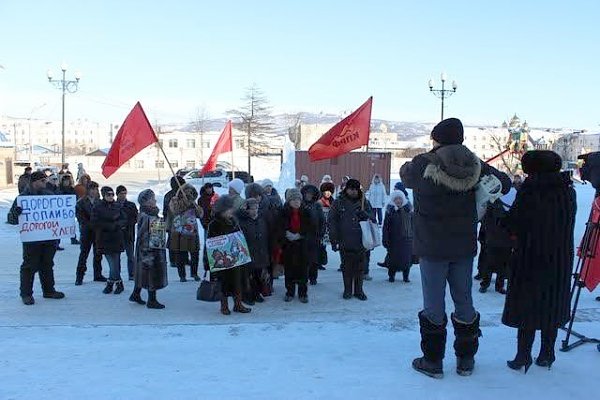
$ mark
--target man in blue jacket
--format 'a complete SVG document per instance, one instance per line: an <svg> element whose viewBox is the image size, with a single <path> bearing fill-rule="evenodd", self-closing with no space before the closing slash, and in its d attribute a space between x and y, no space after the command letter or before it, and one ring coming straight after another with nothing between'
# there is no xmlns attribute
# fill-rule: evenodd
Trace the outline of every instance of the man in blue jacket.
<svg viewBox="0 0 600 400"><path fill-rule="evenodd" d="M477 252L477 216L475 194L477 185L481 176L493 174L501 181L503 194L509 191L511 183L507 175L482 162L479 158L463 145L464 131L460 120L451 117L436 125L431 134L434 147L431 151L417 156L401 168L400 175L403 183L413 191L415 212L413 245L415 255L419 257L423 292L424 309L419 313L421 337L421 346L424 356L413 360L413 368L431 377L439 378L443 376L443 360L445 352L447 317L445 311L445 290L447 281L456 310L451 316L456 338L454 344L457 361L457 373L464 376L472 373L474 366L474 356L478 349L479 325L480 317L474 308L471 294L473 260Z"/></svg>

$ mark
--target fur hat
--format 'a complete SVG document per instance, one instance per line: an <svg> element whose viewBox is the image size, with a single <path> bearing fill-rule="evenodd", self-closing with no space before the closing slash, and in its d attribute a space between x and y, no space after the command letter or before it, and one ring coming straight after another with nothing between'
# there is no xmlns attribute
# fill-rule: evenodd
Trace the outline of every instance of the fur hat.
<svg viewBox="0 0 600 400"><path fill-rule="evenodd" d="M295 188L292 188L287 190L285 194L285 198L286 202L289 202L295 200L302 200L302 196L301 191Z"/></svg>
<svg viewBox="0 0 600 400"><path fill-rule="evenodd" d="M230 209L234 208L234 202L230 195L225 195L220 197L219 198L215 203L213 207L212 211L214 215L217 215Z"/></svg>
<svg viewBox="0 0 600 400"><path fill-rule="evenodd" d="M549 150L533 150L525 153L522 158L521 161L523 171L527 174L540 173L555 173L560 172L562 165L562 158L556 153Z"/></svg>
<svg viewBox="0 0 600 400"><path fill-rule="evenodd" d="M246 199L252 198L256 198L258 196L263 196L264 192L263 188L260 184L256 183L252 183L245 187L245 195Z"/></svg>
<svg viewBox="0 0 600 400"><path fill-rule="evenodd" d="M455 118L449 118L442 121L436 125L433 129L431 133L431 138L435 140L438 143L443 145L462 144L464 140L464 129L462 123L459 119Z"/></svg>
<svg viewBox="0 0 600 400"><path fill-rule="evenodd" d="M301 189L301 193L303 200L304 198L306 193L312 193L313 195L313 201L314 201L318 200L320 196L320 192L318 188L315 186L310 184L305 186Z"/></svg>
<svg viewBox="0 0 600 400"><path fill-rule="evenodd" d="M139 193L138 198L138 203L142 206L152 199L153 198L155 198L155 193L150 189L146 189Z"/></svg>
<svg viewBox="0 0 600 400"><path fill-rule="evenodd" d="M352 189L361 190L361 185L359 181L355 179L349 179L346 184L345 189Z"/></svg>
<svg viewBox="0 0 600 400"><path fill-rule="evenodd" d="M257 199L253 198L250 198L246 200L243 205L243 209L247 210L254 207L259 208L259 203Z"/></svg>
<svg viewBox="0 0 600 400"><path fill-rule="evenodd" d="M228 187L230 189L232 189L237 193L241 195L244 190L245 185L243 181L239 178L235 178L229 182Z"/></svg>
<svg viewBox="0 0 600 400"><path fill-rule="evenodd" d="M172 177L170 181L170 185L172 190L176 190L180 187L178 186L183 186L185 183L185 179L184 181L183 177L178 176L174 177L176 176ZM179 185L178 183L179 181Z"/></svg>
<svg viewBox="0 0 600 400"><path fill-rule="evenodd" d="M273 187L274 186L273 182L269 179L264 179L262 182L262 187L265 188L269 186Z"/></svg>
<svg viewBox="0 0 600 400"><path fill-rule="evenodd" d="M30 181L31 183L35 182L39 180L46 179L46 175L44 172L40 171L36 171L30 174Z"/></svg>
<svg viewBox="0 0 600 400"><path fill-rule="evenodd" d="M407 204L408 200L404 193L405 192L403 192L399 190L394 190L390 195L390 204L395 206L394 200L397 198L401 198L402 200L401 204L403 206Z"/></svg>
<svg viewBox="0 0 600 400"><path fill-rule="evenodd" d="M176 198L183 199L187 201L194 202L198 197L198 192L194 186L190 184L183 184L176 194Z"/></svg>
<svg viewBox="0 0 600 400"><path fill-rule="evenodd" d="M335 185L331 182L325 182L321 184L320 188L320 192L323 193L327 191L328 191L333 194L335 191Z"/></svg>

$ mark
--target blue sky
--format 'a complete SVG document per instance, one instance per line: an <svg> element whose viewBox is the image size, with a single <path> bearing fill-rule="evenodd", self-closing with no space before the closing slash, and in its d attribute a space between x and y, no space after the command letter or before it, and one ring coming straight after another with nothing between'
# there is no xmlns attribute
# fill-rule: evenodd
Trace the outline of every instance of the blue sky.
<svg viewBox="0 0 600 400"><path fill-rule="evenodd" d="M348 1L115 1L54 1L0 0L0 35L0 114L28 116L35 107L47 103L33 117L60 119L60 93L45 80L46 70L51 67L57 76L63 59L69 66L69 77L75 69L83 73L79 92L68 97L67 117L121 121L137 99L142 101L151 119L161 122L190 120L198 106L203 106L215 118L239 105L244 89L254 82L265 92L276 111L340 112L357 107L373 94L373 117L410 121L435 121L439 119L439 100L428 91L427 80L433 77L438 86L441 71L458 82L458 92L448 101L446 115L458 117L471 124L485 123L498 124L515 112L535 126L564 126L600 130L596 91L599 86L600 30L596 27L600 16L600 2L590 1Z"/></svg>

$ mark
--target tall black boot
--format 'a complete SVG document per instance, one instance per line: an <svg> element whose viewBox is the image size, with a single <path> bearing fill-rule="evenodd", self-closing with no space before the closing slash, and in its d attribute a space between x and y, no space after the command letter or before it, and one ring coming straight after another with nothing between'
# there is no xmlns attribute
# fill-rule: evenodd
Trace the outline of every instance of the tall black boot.
<svg viewBox="0 0 600 400"><path fill-rule="evenodd" d="M363 275L362 273L358 273L354 278L354 297L355 297L362 301L366 301L367 297L363 290Z"/></svg>
<svg viewBox="0 0 600 400"><path fill-rule="evenodd" d="M152 290L148 290L148 297L147 308L154 309L163 309L166 307L165 306L157 301L156 296L156 291Z"/></svg>
<svg viewBox="0 0 600 400"><path fill-rule="evenodd" d="M198 274L198 264L193 261L192 260L191 271L191 277L196 281L200 281L201 279Z"/></svg>
<svg viewBox="0 0 600 400"><path fill-rule="evenodd" d="M457 359L457 365L456 370L458 375L465 376L469 376L472 374L474 367L474 355L477 353L479 345L479 337L481 336L480 325L480 314L477 312L475 319L469 323L457 320L454 314L451 315L451 319L454 327L455 338L454 345L455 352Z"/></svg>
<svg viewBox="0 0 600 400"><path fill-rule="evenodd" d="M410 282L409 276L410 272L410 265L407 269L403 270L402 275L403 273L403 282L408 283Z"/></svg>
<svg viewBox="0 0 600 400"><path fill-rule="evenodd" d="M34 274L31 269L27 268L22 268L20 271L20 295L22 299L24 304L28 305L32 305L35 303L34 299L32 295L34 278Z"/></svg>
<svg viewBox="0 0 600 400"><path fill-rule="evenodd" d="M77 267L75 285L78 285L76 286L82 285L84 276L85 274L85 268L79 267Z"/></svg>
<svg viewBox="0 0 600 400"><path fill-rule="evenodd" d="M555 344L557 336L557 329L551 329L547 330L545 329L541 331L541 343L540 352L535 362L538 366L542 367L546 367L550 369L555 360Z"/></svg>
<svg viewBox="0 0 600 400"><path fill-rule="evenodd" d="M437 325L430 321L421 311L419 316L421 339L421 348L423 353L423 357L418 358L413 361L412 365L415 370L433 378L439 379L443 378L443 359L445 355L445 349L447 333L446 329L447 323L447 318L445 315L442 325Z"/></svg>
<svg viewBox="0 0 600 400"><path fill-rule="evenodd" d="M134 302L141 305L145 305L146 303L141 297L141 288L137 287L135 287L129 299L129 301Z"/></svg>
<svg viewBox="0 0 600 400"><path fill-rule="evenodd" d="M180 282L187 282L186 276L185 265L178 265L177 267L178 273L180 280Z"/></svg>
<svg viewBox="0 0 600 400"><path fill-rule="evenodd" d="M507 361L507 366L514 370L519 370L523 367L526 374L532 363L532 359L531 352L533 344L535 337L535 330L531 329L518 329L518 344L517 342L518 349L517 354L514 360Z"/></svg>
<svg viewBox="0 0 600 400"><path fill-rule="evenodd" d="M353 278L350 272L346 267L342 271L344 288L343 297L345 299L351 299L352 297L353 282Z"/></svg>

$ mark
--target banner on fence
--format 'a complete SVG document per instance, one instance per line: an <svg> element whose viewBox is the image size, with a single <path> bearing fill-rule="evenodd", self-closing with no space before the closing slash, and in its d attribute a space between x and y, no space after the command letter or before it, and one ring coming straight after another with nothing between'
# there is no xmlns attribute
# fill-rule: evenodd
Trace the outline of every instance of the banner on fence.
<svg viewBox="0 0 600 400"><path fill-rule="evenodd" d="M70 238L76 236L76 218L75 213L76 195L45 195L43 196L21 196L17 197L17 206L21 208L22 212L19 216L19 226L21 242L32 242L52 240L58 240L62 238Z"/></svg>

